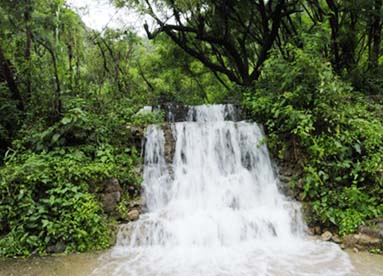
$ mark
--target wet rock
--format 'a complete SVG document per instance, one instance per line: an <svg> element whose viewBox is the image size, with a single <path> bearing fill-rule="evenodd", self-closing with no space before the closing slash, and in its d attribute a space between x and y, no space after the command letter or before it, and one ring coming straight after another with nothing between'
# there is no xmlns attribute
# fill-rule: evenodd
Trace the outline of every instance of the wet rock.
<svg viewBox="0 0 383 276"><path fill-rule="evenodd" d="M112 179L108 179L104 181L103 186L103 192L108 193L117 192L121 192L121 188L118 180L114 178Z"/></svg>
<svg viewBox="0 0 383 276"><path fill-rule="evenodd" d="M136 197L138 198L131 199L129 202L129 209L135 209L139 210L139 213L145 205L145 202L143 197Z"/></svg>
<svg viewBox="0 0 383 276"><path fill-rule="evenodd" d="M126 128L128 131L128 135L129 145L132 146L134 146L140 153L142 150L142 146L143 140L145 136L145 127L143 126L140 127L128 125Z"/></svg>
<svg viewBox="0 0 383 276"><path fill-rule="evenodd" d="M104 212L110 214L114 213L116 209L117 204L120 202L121 198L121 193L119 192L114 192L110 193L106 193L101 195L101 201L103 205Z"/></svg>
<svg viewBox="0 0 383 276"><path fill-rule="evenodd" d="M331 239L332 241L339 244L342 243L342 239L336 234L334 234Z"/></svg>
<svg viewBox="0 0 383 276"><path fill-rule="evenodd" d="M189 108L183 104L179 103L169 102L171 103L163 103L159 106L155 108L162 109L165 113L165 118L167 122L179 122L186 121L188 113Z"/></svg>
<svg viewBox="0 0 383 276"><path fill-rule="evenodd" d="M319 226L314 226L313 228L312 226L312 231L314 235L320 235L321 233L321 227Z"/></svg>
<svg viewBox="0 0 383 276"><path fill-rule="evenodd" d="M383 239L383 220L380 224L380 221L378 220L374 221L370 221L369 224L370 225L358 227L359 233L360 233L371 236L376 238Z"/></svg>
<svg viewBox="0 0 383 276"><path fill-rule="evenodd" d="M324 231L326 232L322 233L321 238L321 240L326 241L330 241L333 236L333 234L329 231Z"/></svg>
<svg viewBox="0 0 383 276"><path fill-rule="evenodd" d="M58 253L63 253L65 251L66 247L65 243L61 241L57 242L56 244L48 246L47 249L47 253L53 254Z"/></svg>
<svg viewBox="0 0 383 276"><path fill-rule="evenodd" d="M286 185L290 182L291 178L291 176L284 175L280 175L279 178L280 182Z"/></svg>
<svg viewBox="0 0 383 276"><path fill-rule="evenodd" d="M354 236L358 242L358 244L365 246L378 246L380 243L381 242L379 238L377 238L364 234L356 234Z"/></svg>
<svg viewBox="0 0 383 276"><path fill-rule="evenodd" d="M103 206L104 212L111 215L115 215L116 213L116 207L119 202L120 202L122 193L122 189L117 179L108 179L102 183L99 193L100 200Z"/></svg>
<svg viewBox="0 0 383 276"><path fill-rule="evenodd" d="M294 197L293 191L290 189L289 185L288 185L292 177L284 175L279 175L279 187L282 193L289 196Z"/></svg>
<svg viewBox="0 0 383 276"><path fill-rule="evenodd" d="M382 247L382 240L378 238L367 235L366 234L358 233L359 234L354 234L346 235L343 239L344 244L346 248L357 248L360 250L365 250L373 248L378 248Z"/></svg>
<svg viewBox="0 0 383 276"><path fill-rule="evenodd" d="M168 164L170 164L172 163L175 151L175 139L173 135L172 126L169 124L164 124L162 127L164 133L165 141L164 149L165 151L165 159Z"/></svg>
<svg viewBox="0 0 383 276"><path fill-rule="evenodd" d="M120 225L119 230L117 236L118 241L119 245L124 246L128 245L130 244L131 238L137 226L130 223L127 224L124 224Z"/></svg>
<svg viewBox="0 0 383 276"><path fill-rule="evenodd" d="M139 216L139 211L136 209L134 209L132 210L127 213L127 218L129 221L133 221L138 220Z"/></svg>

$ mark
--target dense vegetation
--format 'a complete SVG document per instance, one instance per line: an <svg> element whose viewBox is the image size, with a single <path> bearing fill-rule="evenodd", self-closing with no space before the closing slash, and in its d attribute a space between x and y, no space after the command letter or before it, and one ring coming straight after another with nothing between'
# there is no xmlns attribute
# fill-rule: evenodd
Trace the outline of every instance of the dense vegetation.
<svg viewBox="0 0 383 276"><path fill-rule="evenodd" d="M113 223L105 215L94 192L98 184L109 178L118 178L126 193L134 196L138 193L140 177L134 170L139 161L139 154L131 141L131 125L143 126L148 123L162 121L158 115L135 115L142 106L173 102L192 104L234 102L247 109L252 119L264 124L268 135L268 144L275 157L296 164L296 173L289 185L297 197L311 206L311 223L337 229L342 234L350 233L371 218L381 216L383 212L383 116L381 102L383 85L381 40L383 20L382 2L378 0L356 1L149 1L112 1L118 6L135 8L155 19L153 24L144 26L149 39L141 37L128 28L119 30L106 28L101 32L90 30L63 0L7 1L0 3L0 255L28 255L34 253L45 254L50 245L64 244L67 252L103 248L109 245L108 223Z"/></svg>
<svg viewBox="0 0 383 276"><path fill-rule="evenodd" d="M268 134L268 145L279 160L295 164L296 174L289 184L300 200L309 202L312 210L307 218L312 225L322 225L332 228L336 226L341 234L346 234L354 231L369 218L374 218L383 213L383 195L382 168L383 146L383 114L381 105L372 101L364 95L354 90L350 84L341 80L334 74L330 64L319 55L314 55L295 48L290 53L290 59L286 60L277 54L267 61L259 80L252 90L245 94L244 105L252 112L252 116L265 123Z"/></svg>
<svg viewBox="0 0 383 276"><path fill-rule="evenodd" d="M105 216L96 196L92 193L103 180L116 177L125 190L133 197L139 190L140 177L133 168L140 163L139 154L130 140L132 134L127 125L142 125L162 119L151 115L134 115L142 106L171 100L197 102L202 98L222 97L222 85L201 65L173 46L169 47L167 39L158 39L158 43L150 43L129 30L116 30L106 29L101 33L87 29L76 14L66 6L65 1L4 1L0 8L0 52L1 56L0 93L0 244L0 255L27 255L33 253L45 254L49 246L65 244L66 251L81 251L109 246L110 234L106 224L113 222ZM175 93L184 90L183 96Z"/></svg>

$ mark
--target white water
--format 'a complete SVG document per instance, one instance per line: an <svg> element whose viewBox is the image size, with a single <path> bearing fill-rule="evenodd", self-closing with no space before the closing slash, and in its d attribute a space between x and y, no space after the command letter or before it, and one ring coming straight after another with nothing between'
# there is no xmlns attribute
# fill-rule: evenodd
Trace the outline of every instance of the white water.
<svg viewBox="0 0 383 276"><path fill-rule="evenodd" d="M95 275L109 270L109 275L179 275L186 276L203 275L209 276L228 275L232 276L243 275L265 276L270 275L282 276L315 275L347 275L351 273L352 266L346 254L335 244L310 240L306 235L298 204L282 195L278 189L278 180L273 170L261 129L254 123L226 121L224 119L235 119L233 106L216 105L190 108L187 122L173 124L173 132L176 142L173 164L166 164L164 153L165 139L161 128L157 126L149 126L146 137L144 179L143 186L148 212L142 215L139 220L122 226L118 235L117 244L113 250L107 265L96 270Z"/></svg>

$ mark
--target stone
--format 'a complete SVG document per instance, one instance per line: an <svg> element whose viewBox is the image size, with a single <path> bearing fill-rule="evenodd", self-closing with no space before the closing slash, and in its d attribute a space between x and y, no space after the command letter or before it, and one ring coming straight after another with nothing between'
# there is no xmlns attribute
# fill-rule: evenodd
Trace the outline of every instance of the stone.
<svg viewBox="0 0 383 276"><path fill-rule="evenodd" d="M133 221L138 220L139 216L139 211L136 209L134 209L132 210L127 213L127 218L129 221Z"/></svg>
<svg viewBox="0 0 383 276"><path fill-rule="evenodd" d="M314 226L313 228L312 226L312 231L314 235L320 235L321 233L321 227L319 226Z"/></svg>
<svg viewBox="0 0 383 276"><path fill-rule="evenodd" d="M165 158L166 162L168 165L172 164L175 151L175 139L173 135L172 126L169 124L163 124L162 128L164 133L165 141L164 149L165 153Z"/></svg>
<svg viewBox="0 0 383 276"><path fill-rule="evenodd" d="M103 189L105 193L117 192L121 192L121 188L118 180L114 178L113 179L109 179L104 181L103 186L104 189Z"/></svg>
<svg viewBox="0 0 383 276"><path fill-rule="evenodd" d="M109 193L105 193L101 194L101 201L103 206L104 212L110 214L114 212L115 212L117 204L120 202L121 198L121 193L119 192L113 192Z"/></svg>
<svg viewBox="0 0 383 276"><path fill-rule="evenodd" d="M279 178L280 182L285 183L283 184L288 184L290 182L291 178L290 176L284 175L280 175Z"/></svg>
<svg viewBox="0 0 383 276"><path fill-rule="evenodd" d="M354 247L353 250L355 253L359 253L359 252L358 248Z"/></svg>
<svg viewBox="0 0 383 276"><path fill-rule="evenodd" d="M163 111L164 111L166 116L165 117L166 122L179 122L186 121L188 114L189 108L183 104L179 103L171 102L163 102L158 108Z"/></svg>
<svg viewBox="0 0 383 276"><path fill-rule="evenodd" d="M137 111L135 115L144 114L148 114L153 112L153 107L151 106L143 106L142 108Z"/></svg>
<svg viewBox="0 0 383 276"><path fill-rule="evenodd" d="M362 245L363 246L378 246L380 243L381 242L379 238L376 238L365 234L359 233L361 234L356 234L355 237L357 240L358 244Z"/></svg>
<svg viewBox="0 0 383 276"><path fill-rule="evenodd" d="M312 236L315 235L314 232L313 226L312 228L311 226L308 230L308 235Z"/></svg>
<svg viewBox="0 0 383 276"><path fill-rule="evenodd" d="M340 244L342 241L342 239L336 234L334 234L331 239L332 239L333 242Z"/></svg>
<svg viewBox="0 0 383 276"><path fill-rule="evenodd" d="M61 241L57 242L56 244L48 246L47 249L47 253L53 254L62 253L65 251L66 247L65 243Z"/></svg>
<svg viewBox="0 0 383 276"><path fill-rule="evenodd" d="M383 239L383 224L376 223L368 226L360 226L359 229L359 233L360 233L373 237Z"/></svg>
<svg viewBox="0 0 383 276"><path fill-rule="evenodd" d="M115 215L116 213L116 207L119 202L120 202L122 194L122 189L120 185L118 180L114 178L110 179L108 179L103 182L100 186L99 192L98 194L101 202L103 206L104 212L110 215Z"/></svg>
<svg viewBox="0 0 383 276"><path fill-rule="evenodd" d="M379 248L381 247L383 242L381 239L367 235L362 233L357 233L359 234L354 234L346 235L343 239L344 245L348 248L357 248L360 250L364 250L372 248Z"/></svg>
<svg viewBox="0 0 383 276"><path fill-rule="evenodd" d="M330 239L334 236L333 235L330 231L324 231L326 232L322 233L321 238L323 241L327 241L332 240Z"/></svg>
<svg viewBox="0 0 383 276"><path fill-rule="evenodd" d="M129 208L131 209L135 209L140 210L144 207L145 201L144 203L144 198L142 197L137 197L135 198L130 200L129 203Z"/></svg>
<svg viewBox="0 0 383 276"><path fill-rule="evenodd" d="M126 128L128 131L127 135L128 137L127 141L130 147L135 147L140 153L142 150L143 140L145 136L145 127L143 126L139 127L137 126L127 125Z"/></svg>

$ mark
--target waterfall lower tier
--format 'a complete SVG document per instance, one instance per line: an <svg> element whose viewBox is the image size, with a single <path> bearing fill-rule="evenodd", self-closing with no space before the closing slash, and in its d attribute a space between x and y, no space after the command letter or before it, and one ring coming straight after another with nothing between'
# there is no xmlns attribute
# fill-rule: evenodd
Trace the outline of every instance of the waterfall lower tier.
<svg viewBox="0 0 383 276"><path fill-rule="evenodd" d="M175 142L175 150L172 165L165 162L165 140L163 131L157 126L150 126L147 130L146 139L143 190L148 212L142 215L139 220L122 226L108 266L109 271L113 268L113 275L202 275L206 276L231 275L257 275L261 276L272 275L280 276L287 275L349 275L352 266L346 255L335 244L310 240L305 233L306 228L301 217L299 205L281 194L278 188L278 179L273 170L262 132L257 124L242 122L224 121L234 117L234 110L232 106L216 105L189 108L188 121L173 124L172 129ZM94 274L102 272L103 268L99 268Z"/></svg>

